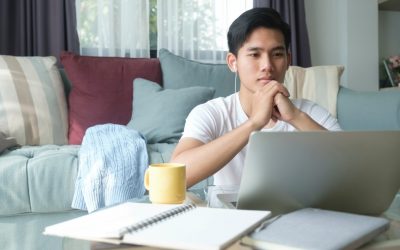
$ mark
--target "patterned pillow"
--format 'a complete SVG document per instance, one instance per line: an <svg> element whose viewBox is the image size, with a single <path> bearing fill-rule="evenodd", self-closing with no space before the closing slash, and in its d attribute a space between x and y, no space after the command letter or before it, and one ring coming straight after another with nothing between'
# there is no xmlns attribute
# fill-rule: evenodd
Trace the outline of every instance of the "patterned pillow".
<svg viewBox="0 0 400 250"><path fill-rule="evenodd" d="M325 66L317 66L306 68L295 66L290 66L286 73L284 83L293 99L308 99L318 104L328 110L332 116L337 117L337 98L340 82L340 78L344 70L344 67L340 65L327 65Z"/></svg>
<svg viewBox="0 0 400 250"><path fill-rule="evenodd" d="M11 137L15 137L19 145L36 145L55 144L60 145L67 144L67 134L68 128L66 100L62 82L59 72L56 66L56 61L55 57L28 57L0 56L0 131Z"/></svg>

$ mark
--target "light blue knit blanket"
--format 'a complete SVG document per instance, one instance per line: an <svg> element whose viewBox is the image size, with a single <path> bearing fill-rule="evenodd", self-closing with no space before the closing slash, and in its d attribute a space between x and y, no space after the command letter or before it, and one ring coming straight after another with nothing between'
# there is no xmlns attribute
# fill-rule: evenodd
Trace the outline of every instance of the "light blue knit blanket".
<svg viewBox="0 0 400 250"><path fill-rule="evenodd" d="M108 124L92 126L86 130L78 155L79 161L79 166L77 178L75 184L75 190L72 204L72 208L84 210L91 212L102 207L112 205L118 203L137 197L143 196L145 192L143 181L145 171L148 166L148 158L145 139L139 132L122 125Z"/></svg>

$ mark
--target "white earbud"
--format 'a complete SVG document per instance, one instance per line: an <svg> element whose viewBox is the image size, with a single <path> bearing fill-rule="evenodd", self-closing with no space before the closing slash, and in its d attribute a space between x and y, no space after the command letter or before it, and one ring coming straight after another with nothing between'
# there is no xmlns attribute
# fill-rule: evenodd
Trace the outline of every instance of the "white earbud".
<svg viewBox="0 0 400 250"><path fill-rule="evenodd" d="M236 72L237 71L236 60L233 64L233 71Z"/></svg>

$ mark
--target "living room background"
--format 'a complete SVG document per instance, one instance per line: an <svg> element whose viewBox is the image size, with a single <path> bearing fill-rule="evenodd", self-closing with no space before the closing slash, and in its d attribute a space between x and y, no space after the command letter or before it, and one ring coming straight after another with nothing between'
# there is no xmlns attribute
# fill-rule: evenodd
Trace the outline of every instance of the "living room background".
<svg viewBox="0 0 400 250"><path fill-rule="evenodd" d="M274 1L262 0L258 1L253 0L254 6L270 6L277 9L281 12L295 14L299 20L283 14L284 18L295 28L292 32L294 37L293 41L299 41L297 45L293 43L291 49L295 59L292 64L306 67L312 65L344 65L345 69L341 82L343 86L359 90L379 90L379 74L381 59L390 55L398 54L399 50L396 30L400 12L395 8L381 9L387 4L394 4L398 6L397 0L339 0L333 2L329 0L278 0ZM35 2L22 0L5 0L0 2L0 54L22 56L44 56L53 55L58 57L61 51L65 50L79 53L79 41L76 26L75 0L44 0ZM150 8L150 33L153 37L156 33L151 29L156 26L155 16L151 17L154 10ZM157 57L158 53L156 49L150 49L150 57ZM152 38L150 44L150 48L155 48L157 39ZM135 28L132 23L133 35L140 29ZM304 51L306 55L295 55ZM134 13L134 11L127 9L127 13ZM301 18L306 19L302 25ZM297 36L304 36L300 40ZM157 0L148 0L153 3ZM141 2L136 0L128 2ZM163 1L170 3L175 1ZM195 1L185 1L191 3ZM300 10L305 7L305 11Z"/></svg>

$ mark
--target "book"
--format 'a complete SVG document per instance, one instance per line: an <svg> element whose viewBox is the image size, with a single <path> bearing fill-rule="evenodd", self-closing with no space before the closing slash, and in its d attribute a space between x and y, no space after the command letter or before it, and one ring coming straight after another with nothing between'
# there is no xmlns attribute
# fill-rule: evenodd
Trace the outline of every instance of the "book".
<svg viewBox="0 0 400 250"><path fill-rule="evenodd" d="M398 87L400 83L400 56L392 56L383 60L383 64L387 74L390 84L394 87Z"/></svg>
<svg viewBox="0 0 400 250"><path fill-rule="evenodd" d="M252 231L271 215L269 211L240 210L234 210L217 208L197 207L193 204L171 205L126 202L122 204L107 208L87 215L46 227L44 231L44 235L49 235L116 244L129 244L178 249L221 249L226 247L238 240L244 235Z"/></svg>
<svg viewBox="0 0 400 250"><path fill-rule="evenodd" d="M252 233L242 238L241 242L246 245L252 246L261 249L274 249L283 250L306 249L354 249L363 245L389 228L389 221L385 218L362 215L319 209L309 208L305 208L280 216L274 217L266 222Z"/></svg>

